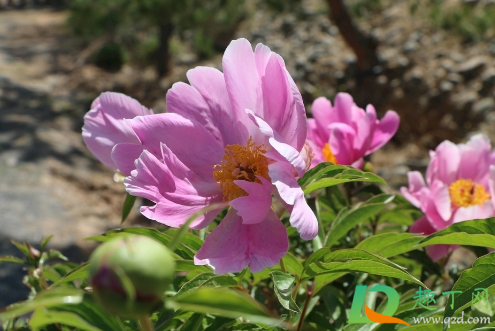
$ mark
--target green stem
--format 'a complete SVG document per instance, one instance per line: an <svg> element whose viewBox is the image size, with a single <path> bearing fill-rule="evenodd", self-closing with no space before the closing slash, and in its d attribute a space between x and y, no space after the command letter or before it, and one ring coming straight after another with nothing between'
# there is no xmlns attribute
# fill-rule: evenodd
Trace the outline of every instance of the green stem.
<svg viewBox="0 0 495 331"><path fill-rule="evenodd" d="M139 320L141 331L154 331L154 329L150 319L149 315L143 315Z"/></svg>
<svg viewBox="0 0 495 331"><path fill-rule="evenodd" d="M307 291L307 296L303 310L298 324L297 331L300 331L302 327L306 313L310 300L312 296L314 287L314 282L310 290Z"/></svg>
<svg viewBox="0 0 495 331"><path fill-rule="evenodd" d="M279 263L281 268L282 272L286 273L287 272L286 269L285 264L283 260L283 258L281 258Z"/></svg>

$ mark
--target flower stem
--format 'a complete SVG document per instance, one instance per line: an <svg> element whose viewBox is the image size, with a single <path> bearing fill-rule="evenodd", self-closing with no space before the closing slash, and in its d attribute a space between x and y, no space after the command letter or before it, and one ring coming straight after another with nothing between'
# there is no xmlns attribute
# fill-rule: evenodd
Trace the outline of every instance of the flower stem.
<svg viewBox="0 0 495 331"><path fill-rule="evenodd" d="M283 258L281 258L279 263L281 268L282 272L286 273L287 272L286 269L285 264L283 260Z"/></svg>
<svg viewBox="0 0 495 331"><path fill-rule="evenodd" d="M314 282L310 290L307 291L307 296L303 310L298 324L297 331L300 331L302 327L307 310L309 303L313 293L314 287Z"/></svg>
<svg viewBox="0 0 495 331"><path fill-rule="evenodd" d="M154 329L150 319L149 315L143 315L139 320L141 331L153 331Z"/></svg>

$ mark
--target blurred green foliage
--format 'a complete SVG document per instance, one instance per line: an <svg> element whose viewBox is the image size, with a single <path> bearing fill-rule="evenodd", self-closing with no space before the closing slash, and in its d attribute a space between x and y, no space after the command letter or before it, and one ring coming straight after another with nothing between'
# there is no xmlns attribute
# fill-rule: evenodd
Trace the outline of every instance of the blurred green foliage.
<svg viewBox="0 0 495 331"><path fill-rule="evenodd" d="M142 65L148 65L152 62L168 61L169 45L170 38L174 35L179 37L182 41L190 43L191 47L202 57L210 57L217 51L223 51L234 36L235 31L240 22L245 18L244 0L215 0L209 1L191 0L75 0L70 2L68 19L67 23L69 30L83 42L89 44L98 39L102 39L120 45L130 60Z"/></svg>
<svg viewBox="0 0 495 331"><path fill-rule="evenodd" d="M481 4L475 5L467 3L461 3L453 7L445 8L445 2L441 0L431 0L431 17L435 25L449 31L452 31L461 35L469 41L478 41L485 38L489 38L495 36L495 5L489 5Z"/></svg>
<svg viewBox="0 0 495 331"><path fill-rule="evenodd" d="M122 47L114 42L109 42L100 47L94 56L94 63L98 66L108 71L115 72L119 71L124 63L125 56Z"/></svg>

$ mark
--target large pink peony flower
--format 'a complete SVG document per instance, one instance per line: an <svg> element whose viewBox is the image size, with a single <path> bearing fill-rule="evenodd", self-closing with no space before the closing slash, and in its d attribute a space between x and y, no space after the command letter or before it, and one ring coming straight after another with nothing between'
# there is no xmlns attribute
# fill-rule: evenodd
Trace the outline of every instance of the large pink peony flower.
<svg viewBox="0 0 495 331"><path fill-rule="evenodd" d="M319 163L328 161L335 164L348 165L361 169L363 165L363 157L370 154L381 147L389 141L398 129L399 123L399 117L396 112L389 110L381 120L377 120L376 111L372 105L368 105L365 111L357 106L350 95L346 93L338 93L335 99L335 104L333 108L330 101L323 97L318 98L313 102L312 109L313 119L308 119L308 139L315 155L312 162L312 168Z"/></svg>
<svg viewBox="0 0 495 331"><path fill-rule="evenodd" d="M307 204L297 180L307 169L308 147L304 148L307 131L305 111L300 93L286 69L282 58L264 45L258 44L254 53L249 42L243 38L230 43L223 57L223 73L213 68L199 67L188 71L187 75L190 85L176 82L166 95L168 113L137 117L123 122L136 134L138 142L122 141L113 148L111 159L120 171L132 174L123 181L130 194L147 198L154 202L154 206L140 208L146 217L173 227L180 227L194 213L211 204L224 202L232 207L219 225L208 235L204 244L195 257L196 264L211 264L216 273L237 272L249 265L253 273L275 265L288 250L287 230L271 208L273 195L280 199L290 213L290 222L305 240L314 238L318 231L317 219ZM212 222L220 208L206 213L191 224L194 229L204 228Z"/></svg>
<svg viewBox="0 0 495 331"><path fill-rule="evenodd" d="M117 167L111 157L111 152L115 144L125 142L139 144L139 141L136 135L129 126L125 123L124 119L131 119L137 116L150 115L154 112L146 108L134 99L119 93L107 92L102 94L92 102L91 109L84 117L84 125L82 129L82 133L83 139L89 150L103 163L109 167L117 170ZM128 175L131 173L124 173Z"/></svg>
<svg viewBox="0 0 495 331"><path fill-rule="evenodd" d="M465 144L456 145L448 141L442 142L435 150L430 152L431 160L426 172L426 184L420 172L414 171L408 173L409 183L409 188L402 187L401 191L405 198L415 206L421 209L425 215L413 224L410 231L416 233L430 234L443 229L454 223L475 219L482 219L495 216L495 152L491 152L491 146L488 138L482 135L475 135ZM456 246L438 245L427 248L429 254L436 262Z"/></svg>

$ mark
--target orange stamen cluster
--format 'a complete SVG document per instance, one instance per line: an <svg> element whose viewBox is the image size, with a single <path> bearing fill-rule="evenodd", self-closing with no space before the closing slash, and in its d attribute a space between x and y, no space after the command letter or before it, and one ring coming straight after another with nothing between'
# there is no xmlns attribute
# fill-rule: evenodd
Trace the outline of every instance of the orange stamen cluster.
<svg viewBox="0 0 495 331"><path fill-rule="evenodd" d="M329 143L325 143L325 144L322 150L323 156L325 160L332 163L337 165L338 163L338 162L330 147Z"/></svg>
<svg viewBox="0 0 495 331"><path fill-rule="evenodd" d="M252 141L251 136L245 146L235 144L226 146L222 162L214 166L213 177L218 183L223 192L223 201L230 201L238 197L248 195L245 191L234 183L235 180L244 180L252 182L262 183L256 176L260 176L269 179L268 172L268 160L265 156L266 151L263 145L257 146Z"/></svg>
<svg viewBox="0 0 495 331"><path fill-rule="evenodd" d="M452 203L457 207L467 207L475 205L481 205L490 199L490 195L485 189L482 185L474 183L471 179L460 179L452 183L449 187L449 193Z"/></svg>

